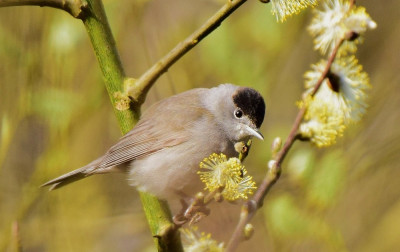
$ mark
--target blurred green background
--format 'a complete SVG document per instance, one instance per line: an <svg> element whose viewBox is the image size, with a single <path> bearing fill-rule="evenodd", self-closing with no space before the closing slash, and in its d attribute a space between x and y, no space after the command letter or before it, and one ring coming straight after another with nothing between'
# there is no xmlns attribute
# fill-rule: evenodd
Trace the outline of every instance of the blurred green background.
<svg viewBox="0 0 400 252"><path fill-rule="evenodd" d="M95 176L53 192L38 187L45 181L84 165L103 153L121 136L102 80L102 76L84 27L80 21L59 10L35 7L8 7L0 10L0 251L12 251L18 243L27 251L155 251L136 190L129 186L124 175ZM370 92L369 109L361 123L348 129L335 146L320 150L308 143L296 143L284 163L282 176L268 196L263 207L254 219L256 230L254 237L240 246L240 250L257 251L400 251L400 118L399 114L400 96L400 27L399 16L400 2L395 0L378 1L366 0L356 2L364 6L378 25L377 29L366 33L365 42L359 46L357 56L370 76L373 88ZM257 182L263 178L270 155L270 144L275 136L286 137L297 113L295 103L300 97L303 90L303 73L319 60L319 54L313 50L312 39L305 29L313 14L308 10L279 24L270 13L271 6L249 0L214 32L173 66L157 82L149 94L144 108L162 98L196 87L209 87L226 82L254 87L264 95L267 105L267 114L262 131L267 140L255 142L246 163L247 169ZM104 3L124 66L128 76L137 77L214 13L226 1L208 0L198 1L176 0L108 1ZM206 220L202 225L220 241L226 241L238 216L238 205L222 203L212 215L219 225L212 225Z"/></svg>

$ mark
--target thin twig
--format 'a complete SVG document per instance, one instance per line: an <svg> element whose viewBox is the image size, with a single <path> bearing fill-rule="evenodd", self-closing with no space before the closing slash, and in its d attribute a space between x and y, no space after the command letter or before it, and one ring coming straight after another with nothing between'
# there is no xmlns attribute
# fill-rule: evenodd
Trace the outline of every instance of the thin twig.
<svg viewBox="0 0 400 252"><path fill-rule="evenodd" d="M314 96L317 92L321 85L322 85L323 81L327 76L329 74L330 68L332 64L335 59L339 49L345 40L344 38L340 40L339 41L336 46L333 50L329 58L326 66L320 78L317 82L314 88L311 93L311 96Z"/></svg>
<svg viewBox="0 0 400 252"><path fill-rule="evenodd" d="M84 8L88 6L86 1L76 0L0 0L0 7L22 6L26 6L31 5L29 6L51 7L63 10L71 14L73 17L78 18L82 18Z"/></svg>
<svg viewBox="0 0 400 252"><path fill-rule="evenodd" d="M287 139L286 140L284 145L275 158L275 163L270 167L268 167L268 171L266 175L252 199L245 203L242 209L239 221L232 235L227 247L226 251L231 252L235 250L243 237L243 231L245 226L252 218L256 212L262 205L264 199L270 189L276 182L279 178L281 173L281 164L297 138L298 134L298 130L306 111L305 106L299 110L292 128ZM345 39L341 39L336 46L329 57L325 68L311 93L311 97L315 95L329 73L332 64L340 47L343 43Z"/></svg>
<svg viewBox="0 0 400 252"><path fill-rule="evenodd" d="M135 106L140 106L144 101L149 90L157 79L165 72L179 59L200 42L204 38L221 25L220 24L247 0L227 0L225 5L220 9L197 30L184 40L181 42L166 55L156 63L142 75L128 91L129 96L133 99Z"/></svg>

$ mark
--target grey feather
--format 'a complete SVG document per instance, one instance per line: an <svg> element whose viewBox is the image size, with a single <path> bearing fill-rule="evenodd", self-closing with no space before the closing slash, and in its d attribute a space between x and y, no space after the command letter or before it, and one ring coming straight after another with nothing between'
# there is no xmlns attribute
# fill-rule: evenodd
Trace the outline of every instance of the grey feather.
<svg viewBox="0 0 400 252"><path fill-rule="evenodd" d="M146 111L137 125L128 133L124 136L113 146L108 150L106 154L87 165L76 170L70 172L43 184L42 186L51 186L50 190L56 189L68 184L95 174L107 173L115 171L125 171L120 167L133 160L141 158L159 151L166 148L178 145L188 140L190 136L187 130L196 119L202 116L200 109L196 114L196 107L192 116L186 117L180 116L181 111L177 111L175 108L189 107L197 95L192 91L181 94L178 99L174 96L156 103ZM165 114L169 115L167 124L165 120ZM169 104L175 104L171 107Z"/></svg>
<svg viewBox="0 0 400 252"><path fill-rule="evenodd" d="M223 153L230 158L237 155L233 144L242 141L246 141L254 136L260 137L258 130L263 120L265 107L264 101L259 93L254 90L240 87L229 84L225 84L209 89L195 89L164 99L150 107L143 115L136 126L124 136L101 157L90 164L45 183L44 186L51 186L51 190L61 187L70 183L92 175L117 171L124 171L130 174L130 183L142 191L146 191L163 198L167 198L172 195L176 195L177 191L195 193L203 186L196 172L201 161L213 153ZM241 111L240 116L236 116L236 111Z"/></svg>
<svg viewBox="0 0 400 252"><path fill-rule="evenodd" d="M47 182L41 185L41 187L48 186L52 186L48 189L50 190L54 190L71 183L87 177L93 174L93 172L103 157L102 157L93 161L87 165L78 169L72 171Z"/></svg>

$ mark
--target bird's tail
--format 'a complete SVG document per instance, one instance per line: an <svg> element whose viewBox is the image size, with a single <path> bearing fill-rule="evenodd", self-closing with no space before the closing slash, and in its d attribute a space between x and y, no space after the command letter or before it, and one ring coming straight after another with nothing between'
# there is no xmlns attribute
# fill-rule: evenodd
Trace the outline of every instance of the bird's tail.
<svg viewBox="0 0 400 252"><path fill-rule="evenodd" d="M102 158L98 158L100 159L95 160L87 165L78 169L74 170L70 172L60 176L41 185L42 187L46 186L50 186L50 190L54 190L69 184L95 174L112 172L113 168L112 167L106 168L98 168L98 164L99 164Z"/></svg>

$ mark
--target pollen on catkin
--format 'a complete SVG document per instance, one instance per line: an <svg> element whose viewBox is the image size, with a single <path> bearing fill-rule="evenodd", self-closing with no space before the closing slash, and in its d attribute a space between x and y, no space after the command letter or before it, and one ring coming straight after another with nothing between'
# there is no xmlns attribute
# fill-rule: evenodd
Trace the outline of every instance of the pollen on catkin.
<svg viewBox="0 0 400 252"><path fill-rule="evenodd" d="M350 1L342 0L335 0L331 1L326 1L322 10L314 9L314 16L308 28L309 31L314 38L315 49L320 51L323 55L327 53L330 54L340 39L345 39L347 34L350 32L357 34L357 38L345 41L338 53L339 55L343 54L352 53L356 50L356 45L363 41L361 36L365 33L367 29L374 29L378 25L374 22L366 11L364 7L351 6Z"/></svg>
<svg viewBox="0 0 400 252"><path fill-rule="evenodd" d="M210 234L207 234L203 232L199 232L197 227L195 226L190 226L192 227L180 229L182 234L182 238L184 245L184 247L185 251L190 252L222 252L223 250L223 243L219 243L219 244L214 240L212 239Z"/></svg>
<svg viewBox="0 0 400 252"><path fill-rule="evenodd" d="M308 138L313 143L319 147L325 147L333 144L336 142L336 138L342 135L345 128L343 114L335 110L335 107L328 101L314 97L309 96L298 106L306 106L306 112L304 118L304 122L300 125L299 130L303 138Z"/></svg>
<svg viewBox="0 0 400 252"><path fill-rule="evenodd" d="M366 110L367 106L367 92L371 87L368 75L362 68L355 56L347 56L336 59L331 66L330 72L323 82L318 91L315 95L316 101L324 100L327 106L331 107L330 111L336 111L336 114L341 113L345 124L347 124L359 121ZM307 90L306 92L311 93L319 79L325 68L327 63L327 60L322 60L318 63L311 66L312 70L305 73L305 86Z"/></svg>
<svg viewBox="0 0 400 252"><path fill-rule="evenodd" d="M314 6L317 4L317 0L271 0L272 8L272 13L276 16L277 20L282 22L286 20L286 18L290 16L298 13L305 8L309 6Z"/></svg>
<svg viewBox="0 0 400 252"><path fill-rule="evenodd" d="M250 196L256 188L251 176L247 176L247 171L238 158L228 158L223 154L218 154L214 153L200 163L200 170L198 173L202 182L206 184L205 189L211 192L222 189L221 194L225 199L231 201L242 198L243 199L247 199L249 194Z"/></svg>

